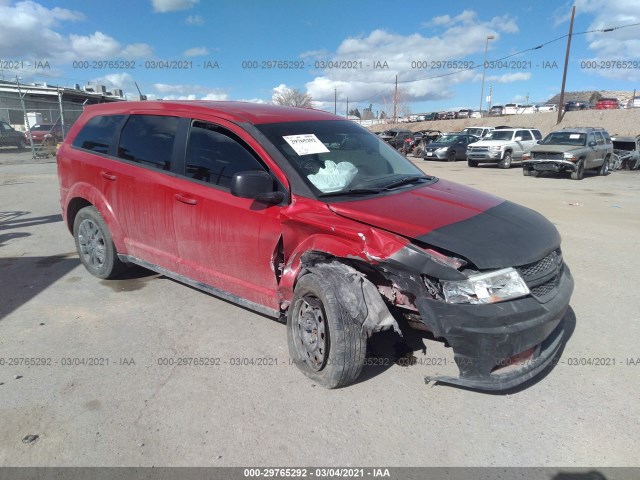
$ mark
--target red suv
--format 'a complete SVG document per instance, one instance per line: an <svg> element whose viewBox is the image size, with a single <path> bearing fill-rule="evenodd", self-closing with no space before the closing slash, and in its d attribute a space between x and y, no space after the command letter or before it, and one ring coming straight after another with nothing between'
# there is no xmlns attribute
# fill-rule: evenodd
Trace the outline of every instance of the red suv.
<svg viewBox="0 0 640 480"><path fill-rule="evenodd" d="M39 124L31 127L25 134L25 138L27 143L32 140L34 144L54 144L63 140L62 129L59 124Z"/></svg>
<svg viewBox="0 0 640 480"><path fill-rule="evenodd" d="M538 213L491 195L425 174L381 139L354 123L322 111L237 102L161 101L157 102L120 102L87 107L57 153L63 217L75 240L80 259L90 273L100 278L115 278L129 264L141 265L210 293L286 321L291 360L308 376L327 388L345 386L356 380L365 362L367 338L380 330L413 328L427 331L452 346L460 377L426 377L431 380L483 389L506 389L533 377L552 362L562 343L565 317L574 283L560 251L560 237L555 227Z"/></svg>

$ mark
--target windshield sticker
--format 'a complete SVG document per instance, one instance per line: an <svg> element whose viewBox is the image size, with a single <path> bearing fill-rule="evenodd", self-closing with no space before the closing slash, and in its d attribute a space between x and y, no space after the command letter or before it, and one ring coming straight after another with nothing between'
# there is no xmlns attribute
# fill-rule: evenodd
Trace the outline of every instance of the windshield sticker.
<svg viewBox="0 0 640 480"><path fill-rule="evenodd" d="M294 150L299 156L321 153L328 153L331 151L313 134L304 134L300 135L295 135L283 136L283 138Z"/></svg>
<svg viewBox="0 0 640 480"><path fill-rule="evenodd" d="M570 134L570 139L579 139L581 134Z"/></svg>

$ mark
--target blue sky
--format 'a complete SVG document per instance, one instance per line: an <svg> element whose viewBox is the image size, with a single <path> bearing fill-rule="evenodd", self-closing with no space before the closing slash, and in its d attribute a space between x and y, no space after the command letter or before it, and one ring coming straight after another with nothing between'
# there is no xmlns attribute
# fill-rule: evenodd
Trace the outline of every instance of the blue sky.
<svg viewBox="0 0 640 480"><path fill-rule="evenodd" d="M150 98L187 98L270 102L273 94L286 85L310 93L316 107L333 111L335 91L338 97L338 113L344 114L347 96L351 107L373 106L374 111L391 110L394 82L398 76L400 102L404 109L414 113L457 108L479 108L485 43L489 35L488 61L494 61L537 46L567 34L572 2L544 1L533 4L509 1L459 2L312 0L285 1L267 0L152 0L95 2L77 1L26 1L0 0L0 61L5 62L0 75L8 80L20 76L23 82L42 81L63 86L97 83L124 90L130 97L136 93L134 80ZM640 25L603 33L580 34L573 36L567 90L640 90ZM492 90L492 103L544 101L560 90L567 39L563 39L515 56L486 70L485 97ZM577 0L574 33L640 23L636 0ZM135 68L122 68L126 63L98 68L103 60L135 62ZM182 61L185 69L158 68L164 60ZM272 59L304 68L265 68ZM350 69L326 68L337 63ZM617 60L630 62L625 69Z"/></svg>

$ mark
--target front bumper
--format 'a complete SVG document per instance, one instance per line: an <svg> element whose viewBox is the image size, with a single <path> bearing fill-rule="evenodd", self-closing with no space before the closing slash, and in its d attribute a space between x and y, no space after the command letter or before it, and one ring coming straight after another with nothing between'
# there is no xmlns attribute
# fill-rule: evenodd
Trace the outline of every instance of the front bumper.
<svg viewBox="0 0 640 480"><path fill-rule="evenodd" d="M537 159L530 160L523 161L523 168L532 169L538 171L567 172L574 172L576 169L576 163L568 160Z"/></svg>
<svg viewBox="0 0 640 480"><path fill-rule="evenodd" d="M427 160L428 159L432 159L436 158L439 160L443 160L447 159L448 152L447 151L443 152L437 151L438 150L434 151L424 151L423 154L423 159Z"/></svg>
<svg viewBox="0 0 640 480"><path fill-rule="evenodd" d="M502 159L503 155L503 151L489 151L475 152L471 152L467 150L467 159L475 161L479 163L493 163L497 162Z"/></svg>
<svg viewBox="0 0 640 480"><path fill-rule="evenodd" d="M558 292L555 297L545 303L541 303L531 296L511 301L485 305L454 305L427 298L419 298L416 303L424 323L436 336L445 338L454 351L454 358L460 372L459 377L439 376L425 378L426 382L435 381L483 390L505 390L516 386L534 377L552 363L561 346L565 331L564 318L574 286L573 279L568 268L565 264L558 280Z"/></svg>

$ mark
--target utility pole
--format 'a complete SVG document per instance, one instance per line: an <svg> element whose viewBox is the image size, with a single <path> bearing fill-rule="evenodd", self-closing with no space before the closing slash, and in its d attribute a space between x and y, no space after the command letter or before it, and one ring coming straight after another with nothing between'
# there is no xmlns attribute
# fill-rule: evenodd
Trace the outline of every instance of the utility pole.
<svg viewBox="0 0 640 480"><path fill-rule="evenodd" d="M563 113L564 98L566 79L570 50L572 34L573 27L575 14L575 6L573 6L567 43L566 55L565 59L563 76L560 96L558 110L557 123L558 125L561 121Z"/></svg>
<svg viewBox="0 0 640 480"><path fill-rule="evenodd" d="M395 85L394 98L394 102L393 109L394 107L393 116L393 124L398 123L397 114L397 88L398 90L397 81L397 74L395 77Z"/></svg>
<svg viewBox="0 0 640 480"><path fill-rule="evenodd" d="M348 119L349 115L349 100L347 96L346 103L346 116Z"/></svg>
<svg viewBox="0 0 640 480"><path fill-rule="evenodd" d="M337 114L337 88L334 88L334 114Z"/></svg>

